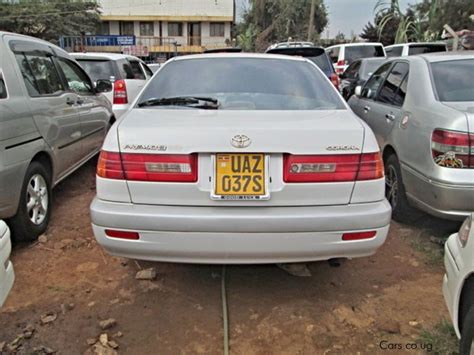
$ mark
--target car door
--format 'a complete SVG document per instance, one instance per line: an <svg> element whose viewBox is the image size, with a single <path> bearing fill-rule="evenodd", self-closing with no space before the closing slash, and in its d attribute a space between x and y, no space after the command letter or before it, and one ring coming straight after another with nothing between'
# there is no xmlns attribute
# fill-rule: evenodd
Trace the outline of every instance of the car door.
<svg viewBox="0 0 474 355"><path fill-rule="evenodd" d="M127 75L126 85L128 94L128 99L131 103L136 97L145 85L146 81L146 75L139 61L134 59L128 59L128 63L130 67L133 76Z"/></svg>
<svg viewBox="0 0 474 355"><path fill-rule="evenodd" d="M10 45L17 64L17 76L24 84L24 90L27 104L31 111L36 125L42 136L53 151L55 163L55 176L59 178L68 171L81 156L81 127L79 114L76 106L77 94L70 92L66 89L59 73L53 61L55 56L53 52L48 46L34 42L12 40Z"/></svg>
<svg viewBox="0 0 474 355"><path fill-rule="evenodd" d="M103 102L96 95L92 82L82 68L73 61L64 57L58 57L56 60L60 68L68 86L68 90L77 94L76 104L80 115L82 138L82 143L81 148L83 157L89 156L98 150L101 146L107 130L108 120L108 112L105 107Z"/></svg>
<svg viewBox="0 0 474 355"><path fill-rule="evenodd" d="M341 80L340 89L345 99L348 100L353 93L356 85L357 85L359 77L359 70L361 65L361 61L357 60L351 64L341 76Z"/></svg>
<svg viewBox="0 0 474 355"><path fill-rule="evenodd" d="M390 69L392 65L392 61L383 65L371 76L362 89L360 97L356 98L354 95L349 104L356 114L370 125L372 120L371 116L371 112L374 101L379 89Z"/></svg>
<svg viewBox="0 0 474 355"><path fill-rule="evenodd" d="M395 125L401 121L403 113L402 107L404 102L406 91L409 69L409 64L406 62L395 62L386 78L382 84L374 101L371 105L371 110L368 121L370 125L375 133L379 146L383 148L387 143L390 134Z"/></svg>

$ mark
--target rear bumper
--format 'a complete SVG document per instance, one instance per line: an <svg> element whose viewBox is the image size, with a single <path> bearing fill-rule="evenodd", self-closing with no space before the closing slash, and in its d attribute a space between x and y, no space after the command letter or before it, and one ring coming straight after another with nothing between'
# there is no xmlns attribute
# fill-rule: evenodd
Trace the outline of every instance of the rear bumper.
<svg viewBox="0 0 474 355"><path fill-rule="evenodd" d="M102 201L96 198L91 205L91 214L94 233L98 241L109 253L120 256L139 259L161 261L199 263L265 263L325 260L332 258L350 258L372 255L384 242L388 232L392 209L386 200L374 203L336 206L298 207L197 207L140 205ZM141 239L134 241L110 238L105 235L105 229L113 229L138 231ZM356 241L342 241L343 232L374 230L378 232L374 238Z"/></svg>
<svg viewBox="0 0 474 355"><path fill-rule="evenodd" d="M474 185L457 184L453 183L447 184L430 179L415 172L410 169L406 168L403 176L409 199L414 205L428 213L437 217L462 221L474 211Z"/></svg>
<svg viewBox="0 0 474 355"><path fill-rule="evenodd" d="M13 285L14 279L14 272L12 263L9 260L11 249L10 233L7 228L3 235L0 235L0 307L2 306L8 295ZM0 221L1 224L5 222ZM1 225L0 230L2 230Z"/></svg>

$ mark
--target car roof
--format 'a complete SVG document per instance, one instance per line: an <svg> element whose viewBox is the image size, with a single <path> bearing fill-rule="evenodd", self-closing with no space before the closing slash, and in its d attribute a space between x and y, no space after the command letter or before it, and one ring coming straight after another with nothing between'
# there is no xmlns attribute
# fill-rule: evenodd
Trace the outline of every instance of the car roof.
<svg viewBox="0 0 474 355"><path fill-rule="evenodd" d="M70 55L77 59L105 59L112 60L129 59L133 59L140 60L139 58L134 56L122 54L115 53L99 52L78 52L74 53L70 53Z"/></svg>
<svg viewBox="0 0 474 355"><path fill-rule="evenodd" d="M474 50L473 50L468 51L445 52L443 52L428 53L417 55L417 57L420 57L424 59L428 62L438 62L455 60L468 59L474 59Z"/></svg>
<svg viewBox="0 0 474 355"><path fill-rule="evenodd" d="M429 46L433 45L445 45L447 44L441 41L440 41L438 42L418 42L402 43L385 46L385 48L397 47L402 46L409 45L407 46L416 45L425 45Z"/></svg>
<svg viewBox="0 0 474 355"><path fill-rule="evenodd" d="M53 50L59 51L63 54L71 55L68 52L56 45L50 42L41 39L26 35L19 34L11 32L4 31L0 31L0 37L2 37L6 35L15 37L37 43L49 46L53 48L55 49Z"/></svg>
<svg viewBox="0 0 474 355"><path fill-rule="evenodd" d="M198 54L188 55L175 57L169 60L172 61L177 61L197 59L202 59L204 58L211 59L238 58L243 59L277 59L297 61L306 61L308 60L302 57L285 55L275 54L246 53L209 53L207 54Z"/></svg>
<svg viewBox="0 0 474 355"><path fill-rule="evenodd" d="M377 42L358 42L356 43L349 43L339 44L327 47L326 49L335 47L339 47L343 46L347 47L356 46L373 46L375 45L380 46L384 47L383 46L381 43Z"/></svg>
<svg viewBox="0 0 474 355"><path fill-rule="evenodd" d="M291 47L277 47L269 49L266 50L266 53L271 54L285 54L300 50L305 51L317 50L321 51L321 55L326 53L324 48L319 46L293 46Z"/></svg>

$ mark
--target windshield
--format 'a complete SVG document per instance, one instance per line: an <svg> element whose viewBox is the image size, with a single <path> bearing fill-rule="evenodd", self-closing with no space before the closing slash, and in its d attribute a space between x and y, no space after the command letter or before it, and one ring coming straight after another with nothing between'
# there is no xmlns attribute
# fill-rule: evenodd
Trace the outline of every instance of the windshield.
<svg viewBox="0 0 474 355"><path fill-rule="evenodd" d="M345 60L348 61L348 64L352 63L355 60L363 58L376 57L383 57L385 56L383 48L381 45L363 45L359 46L345 46Z"/></svg>
<svg viewBox="0 0 474 355"><path fill-rule="evenodd" d="M431 65L435 88L440 101L459 101L474 101L474 59L466 59L464 60L456 60L432 63Z"/></svg>
<svg viewBox="0 0 474 355"><path fill-rule="evenodd" d="M439 45L413 45L409 46L409 50L408 54L410 55L414 55L426 53L442 52L446 52L446 46L443 44Z"/></svg>
<svg viewBox="0 0 474 355"><path fill-rule="evenodd" d="M89 75L94 82L100 79L110 80L110 77L115 76L112 61L108 60L92 60L76 59L80 64Z"/></svg>
<svg viewBox="0 0 474 355"><path fill-rule="evenodd" d="M334 89L324 76L310 63L301 61L267 58L204 58L196 59L172 61L163 67L146 88L138 101L139 104L151 99L173 98L186 96L212 98L219 101L219 110L304 110L345 109L344 105ZM190 109L178 105L176 109Z"/></svg>

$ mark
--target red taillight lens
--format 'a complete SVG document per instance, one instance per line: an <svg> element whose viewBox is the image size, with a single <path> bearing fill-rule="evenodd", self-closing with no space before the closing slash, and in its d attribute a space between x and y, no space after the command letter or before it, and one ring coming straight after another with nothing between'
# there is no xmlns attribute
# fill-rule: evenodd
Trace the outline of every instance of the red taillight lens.
<svg viewBox="0 0 474 355"><path fill-rule="evenodd" d="M431 145L433 158L438 165L451 168L474 168L474 134L469 134L464 132L460 132L437 129L433 132Z"/></svg>
<svg viewBox="0 0 474 355"><path fill-rule="evenodd" d="M290 155L288 154L284 156L284 172L283 176L285 182L296 183L331 182L346 182L350 181L378 179L384 177L383 168L383 163L379 153L369 153L366 154L316 155Z"/></svg>
<svg viewBox="0 0 474 355"><path fill-rule="evenodd" d="M330 79L332 83L336 88L337 89L339 90L340 81L339 77L336 73L332 73L330 77Z"/></svg>
<svg viewBox="0 0 474 355"><path fill-rule="evenodd" d="M102 151L99 157L97 169L97 175L100 177L114 179L123 179L133 181L179 182L196 182L198 174L197 163L197 154L187 155L149 154L142 154L124 153L124 154Z"/></svg>
<svg viewBox="0 0 474 355"><path fill-rule="evenodd" d="M113 100L113 104L127 104L128 102L128 98L127 93L126 84L124 80L116 80L114 83Z"/></svg>
<svg viewBox="0 0 474 355"><path fill-rule="evenodd" d="M124 179L124 173L122 165L120 153L117 153L105 151L101 151L98 161L97 170L97 174L99 177L111 179Z"/></svg>
<svg viewBox="0 0 474 355"><path fill-rule="evenodd" d="M343 66L347 65L347 61L343 60L339 60L337 63L337 66ZM344 72L344 68L336 68L336 73L338 74L342 74Z"/></svg>
<svg viewBox="0 0 474 355"><path fill-rule="evenodd" d="M366 232L360 232L344 233L342 237L342 240L347 241L362 240L366 239L370 239L376 236L376 231L368 231Z"/></svg>
<svg viewBox="0 0 474 355"><path fill-rule="evenodd" d="M114 230L106 230L105 233L108 237L121 239L132 240L139 240L139 233L135 232L124 231Z"/></svg>

